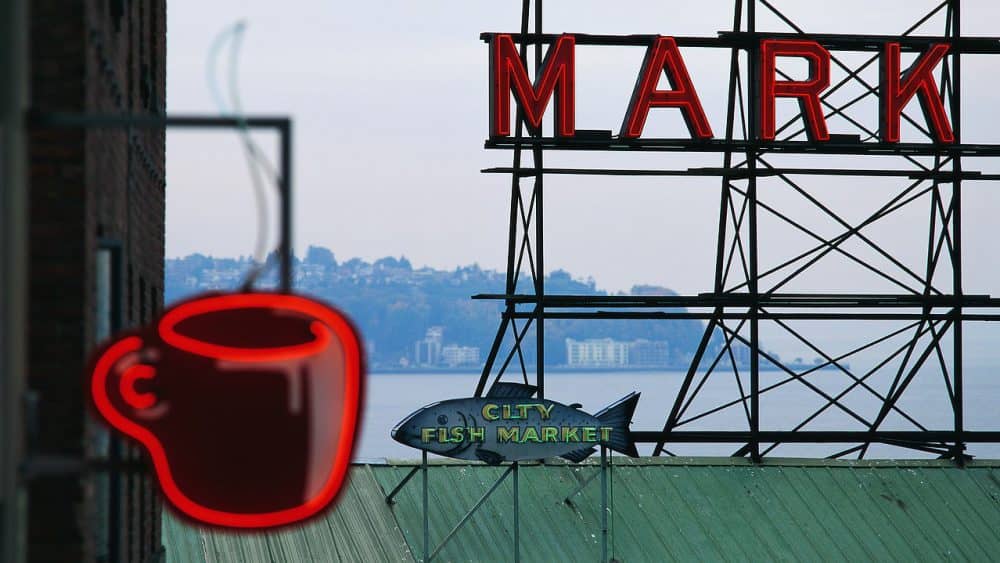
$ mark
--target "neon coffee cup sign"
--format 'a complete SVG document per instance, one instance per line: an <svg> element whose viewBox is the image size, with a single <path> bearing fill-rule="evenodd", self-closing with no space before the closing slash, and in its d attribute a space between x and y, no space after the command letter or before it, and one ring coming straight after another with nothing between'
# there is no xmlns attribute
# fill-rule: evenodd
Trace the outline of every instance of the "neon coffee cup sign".
<svg viewBox="0 0 1000 563"><path fill-rule="evenodd" d="M325 304L296 295L262 293L205 295L171 307L157 321L138 331L122 335L96 352L90 372L90 395L96 411L111 427L139 443L148 452L166 500L181 514L201 523L234 528L262 528L294 523L316 514L331 504L344 481L354 442L360 405L362 357L357 335L345 317Z"/></svg>

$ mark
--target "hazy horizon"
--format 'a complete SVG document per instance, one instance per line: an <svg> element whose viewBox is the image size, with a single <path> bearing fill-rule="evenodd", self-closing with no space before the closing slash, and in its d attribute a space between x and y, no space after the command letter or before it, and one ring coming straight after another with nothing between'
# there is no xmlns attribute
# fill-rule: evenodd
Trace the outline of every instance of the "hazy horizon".
<svg viewBox="0 0 1000 563"><path fill-rule="evenodd" d="M511 178L479 173L482 168L511 165L510 153L482 148L488 133L487 48L478 37L484 31L516 31L520 25L520 2L383 2L343 4L314 0L294 4L226 1L172 5L168 17L168 108L171 113L218 113L206 77L207 60L216 34L242 19L247 25L239 60L238 92L247 113L288 115L294 119L294 247L300 256L311 243L371 262L381 257L405 255L414 266L447 270L474 263L485 269L506 270ZM700 177L636 178L547 176L545 186L545 274L561 268L575 276L592 276L600 289L615 293L639 284L662 285L686 296L713 290L719 212L720 179ZM168 134L167 256L200 251L218 255L247 255L253 251L255 235L252 188L236 134L186 131ZM544 31L553 32L714 36L732 27L732 0L616 4L586 0L545 2ZM579 47L577 59L577 127L615 130L620 124L643 54L642 48ZM774 3L808 32L898 34L940 3L935 0L784 2ZM967 181L963 187L963 291L967 294L999 293L1000 261L993 260L1000 195L991 183ZM1000 56L963 55L963 141L995 143L1000 115L994 112ZM907 179L810 178L809 193L854 225L894 196ZM924 199L862 230L915 273L926 269L929 203ZM900 290L832 252L782 292L896 293ZM548 152L545 165L669 169L722 165L722 155ZM728 51L690 48L681 51L717 136L725 127ZM773 204L827 238L845 229L787 187L761 181L761 200ZM780 263L815 243L762 211L760 222L761 269ZM964 336L970 359L1000 365L996 328L970 322ZM994 36L1000 3L963 1L963 34ZM880 323L814 323L809 328L830 342L871 338L884 328ZM829 165L871 168L910 167L897 158L801 157L793 165ZM686 136L679 112L666 109L651 116L646 128L651 135ZM987 173L1000 171L997 158L966 158L962 167ZM229 53L223 49L213 80L227 97ZM877 123L875 99L850 110L864 124ZM760 6L758 29L788 29ZM943 32L943 11L917 31L923 35ZM886 258L865 254L876 269L898 271ZM274 135L257 137L273 162L276 152ZM951 265L944 264L936 279L947 292ZM865 246L852 238L843 247L861 253ZM845 132L845 122L830 119L831 132ZM863 75L877 82L878 65L870 65ZM762 338L789 339L762 326ZM845 61L858 64L867 55L845 53ZM834 83L844 73L834 67ZM857 87L840 93L852 97Z"/></svg>
<svg viewBox="0 0 1000 563"><path fill-rule="evenodd" d="M365 259L406 254L413 263L440 268L475 262L486 268L505 268L510 197L509 176L480 174L480 168L510 165L510 153L482 149L487 133L487 47L478 39L481 31L516 31L521 23L519 2L468 3L455 0L416 4L399 0L346 4L309 0L294 5L234 1L172 5L168 15L168 108L171 113L218 113L205 72L214 38L238 20L246 20L237 80L240 102L247 113L288 115L294 119L295 248L302 253L308 240ZM591 273L606 288L617 291L638 283L666 284L687 295L711 289L714 272L720 184L718 178L626 178L549 176L546 180L546 269ZM255 234L252 190L237 136L232 132L171 132L168 136L168 257L200 249L227 255L252 253ZM732 0L629 3L629 9L599 1L545 1L544 30L551 32L688 35L713 37L732 26ZM617 129L644 53L641 48L580 47L577 58L577 125L581 128ZM810 32L899 33L940 2L929 0L785 2L775 4ZM1000 277L1000 264L993 262L993 218L1000 214L1000 197L987 182L966 182L964 193L965 291L986 294ZM992 110L1000 57L965 55L963 133L966 142L994 142L998 117ZM820 177L809 182L813 194L852 222L885 202L904 181ZM728 51L690 48L681 50L717 137L725 126ZM678 168L721 165L721 155L549 152L547 166ZM922 204L863 230L910 266L925 261L927 205ZM883 290L831 254L802 282L830 289L877 291ZM779 262L798 250L799 239L767 213L761 213L761 266ZM829 237L841 229L807 202L776 187L763 187L762 196ZM991 35L1000 10L995 1L963 1L963 33ZM648 134L686 136L678 111L666 110L650 115ZM229 51L220 51L213 80L229 106ZM760 6L758 28L782 31L785 27ZM876 123L872 102L852 108L854 118ZM996 159L967 159L965 168L993 172ZM868 158L862 167L900 167L898 159ZM943 11L918 31L925 34L943 31ZM273 134L258 137L273 162L276 146ZM844 122L830 119L831 132L844 132ZM838 156L839 165L855 165L859 159ZM864 71L877 81L877 64Z"/></svg>

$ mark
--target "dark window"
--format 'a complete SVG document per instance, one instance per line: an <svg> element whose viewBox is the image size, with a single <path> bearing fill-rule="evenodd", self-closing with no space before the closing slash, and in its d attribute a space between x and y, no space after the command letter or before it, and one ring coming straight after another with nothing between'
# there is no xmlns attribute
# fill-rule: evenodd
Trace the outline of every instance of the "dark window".
<svg viewBox="0 0 1000 563"><path fill-rule="evenodd" d="M149 295L149 309L151 317L155 317L159 311L157 285L151 285Z"/></svg>
<svg viewBox="0 0 1000 563"><path fill-rule="evenodd" d="M146 294L146 283L144 278L140 275L139 280L139 309L140 307L139 316L139 323L146 323L148 319L147 315L148 313Z"/></svg>
<svg viewBox="0 0 1000 563"><path fill-rule="evenodd" d="M134 271L133 267L130 263L127 268L126 293L126 306L128 313L128 320L130 326L135 321L134 293Z"/></svg>
<svg viewBox="0 0 1000 563"><path fill-rule="evenodd" d="M116 32L121 32L122 19L125 11L125 0L108 0L109 16Z"/></svg>

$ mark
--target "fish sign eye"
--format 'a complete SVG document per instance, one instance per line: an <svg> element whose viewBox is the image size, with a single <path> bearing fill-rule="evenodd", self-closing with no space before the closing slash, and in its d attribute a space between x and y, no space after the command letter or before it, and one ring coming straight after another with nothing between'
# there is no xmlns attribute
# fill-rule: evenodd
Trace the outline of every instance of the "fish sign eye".
<svg viewBox="0 0 1000 563"><path fill-rule="evenodd" d="M448 418L447 416L442 414L437 417L437 421L440 425L444 425L448 423Z"/></svg>

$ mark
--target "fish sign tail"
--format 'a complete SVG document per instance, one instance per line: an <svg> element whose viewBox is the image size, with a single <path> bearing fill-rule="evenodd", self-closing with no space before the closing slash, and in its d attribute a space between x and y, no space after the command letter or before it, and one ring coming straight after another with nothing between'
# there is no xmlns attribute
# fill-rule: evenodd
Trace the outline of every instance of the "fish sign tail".
<svg viewBox="0 0 1000 563"><path fill-rule="evenodd" d="M611 438L604 443L611 449L632 457L639 457L634 443L631 439L629 428L640 394L633 392L594 415L600 421L603 427L612 427Z"/></svg>

